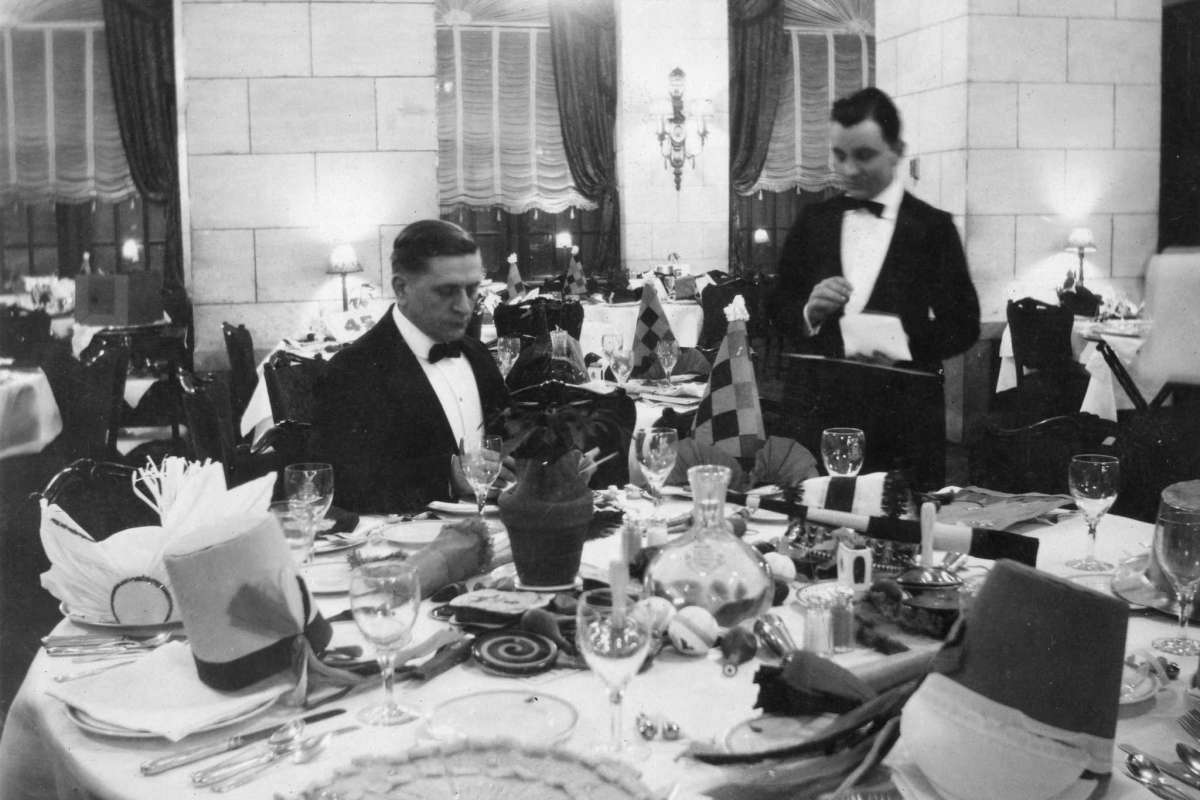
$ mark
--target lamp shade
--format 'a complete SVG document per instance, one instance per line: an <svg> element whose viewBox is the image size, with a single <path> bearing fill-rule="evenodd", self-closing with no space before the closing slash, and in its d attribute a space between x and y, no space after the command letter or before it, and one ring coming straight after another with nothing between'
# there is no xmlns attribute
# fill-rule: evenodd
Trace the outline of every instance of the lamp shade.
<svg viewBox="0 0 1200 800"><path fill-rule="evenodd" d="M1067 245L1064 249L1068 251L1093 252L1096 250L1094 239L1094 234L1090 228L1080 227L1072 229L1069 235Z"/></svg>
<svg viewBox="0 0 1200 800"><path fill-rule="evenodd" d="M327 274L346 274L364 271L358 259L354 249L349 243L336 246L332 252L327 270Z"/></svg>

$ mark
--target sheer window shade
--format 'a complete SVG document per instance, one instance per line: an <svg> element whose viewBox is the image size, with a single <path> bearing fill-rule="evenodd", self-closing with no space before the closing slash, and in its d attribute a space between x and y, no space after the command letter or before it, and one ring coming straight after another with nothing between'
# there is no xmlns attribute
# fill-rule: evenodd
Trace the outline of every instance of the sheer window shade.
<svg viewBox="0 0 1200 800"><path fill-rule="evenodd" d="M112 203L132 196L136 192L123 151L108 72L108 62L102 24L59 24L16 26L0 30L0 57L3 70L0 135L0 201L77 203L96 198Z"/></svg>
<svg viewBox="0 0 1200 800"><path fill-rule="evenodd" d="M517 214L533 209L555 213L574 207L589 209L596 207L575 190L563 148L548 29L543 26L508 24L478 24L438 27L438 74L439 176L440 203L444 214L459 205L500 208Z"/></svg>

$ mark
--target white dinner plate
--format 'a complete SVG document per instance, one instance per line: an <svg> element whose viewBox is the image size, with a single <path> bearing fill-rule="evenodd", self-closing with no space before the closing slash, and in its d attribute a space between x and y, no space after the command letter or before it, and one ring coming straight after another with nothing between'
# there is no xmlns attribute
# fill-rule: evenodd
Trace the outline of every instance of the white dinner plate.
<svg viewBox="0 0 1200 800"><path fill-rule="evenodd" d="M348 592L349 588L351 568L345 560L326 561L306 565L302 570L302 575L309 590L314 594L340 594Z"/></svg>
<svg viewBox="0 0 1200 800"><path fill-rule="evenodd" d="M785 716L765 715L742 721L728 730L724 738L725 748L732 753L754 753L806 742L819 734L838 716L832 713L819 715Z"/></svg>
<svg viewBox="0 0 1200 800"><path fill-rule="evenodd" d="M428 504L427 508L438 513L463 516L477 515L478 511L475 503L463 501L456 502L433 501ZM495 515L499 512L498 506L491 504L486 504L484 508L484 516Z"/></svg>
<svg viewBox="0 0 1200 800"><path fill-rule="evenodd" d="M101 736L123 738L150 739L160 739L165 738L160 734L149 731L127 728L97 718L78 708L67 705L67 716L83 730ZM216 721L195 731L191 735L209 732L248 720L265 712L277 701L278 697L272 697L257 706L225 719Z"/></svg>
<svg viewBox="0 0 1200 800"><path fill-rule="evenodd" d="M470 738L514 738L522 744L549 746L561 742L571 734L578 720L578 712L572 704L556 696L539 692L519 690L491 690L478 692L449 700L438 705L430 715L427 729L430 736L443 741ZM480 713L481 709L488 709L486 714Z"/></svg>
<svg viewBox="0 0 1200 800"><path fill-rule="evenodd" d="M135 625L118 623L113 617L92 615L70 609L65 602L61 602L59 606L60 613L72 622L81 626L100 628L117 633L132 635L146 634L151 635L158 632L178 628L183 624L180 620L157 624L147 624Z"/></svg>
<svg viewBox="0 0 1200 800"><path fill-rule="evenodd" d="M383 537L389 541L403 545L422 545L433 541L440 533L442 529L447 523L441 520L418 520L407 522L398 522L386 525L381 532Z"/></svg>
<svg viewBox="0 0 1200 800"><path fill-rule="evenodd" d="M1158 680L1150 673L1141 673L1135 668L1125 665L1122 677L1122 684L1119 696L1119 705L1130 705L1142 702L1151 698L1157 693L1159 686Z"/></svg>

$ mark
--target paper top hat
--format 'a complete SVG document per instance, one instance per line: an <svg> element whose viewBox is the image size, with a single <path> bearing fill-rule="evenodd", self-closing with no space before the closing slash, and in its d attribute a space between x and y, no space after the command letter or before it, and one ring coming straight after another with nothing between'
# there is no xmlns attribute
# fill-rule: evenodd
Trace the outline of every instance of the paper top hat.
<svg viewBox="0 0 1200 800"><path fill-rule="evenodd" d="M1105 786L1110 776L1129 609L1120 600L1012 561L998 561L971 608L936 659L933 672L904 707L900 751L910 759L939 794L947 798L1045 800L1062 797L1086 797Z"/></svg>
<svg viewBox="0 0 1200 800"><path fill-rule="evenodd" d="M725 311L729 324L711 371L707 389L698 409L694 422L693 435L698 443L711 444L732 456L748 471L754 466L755 457L766 441L765 427L763 421L756 378L751 358L746 326L749 315L739 294Z"/></svg>
<svg viewBox="0 0 1200 800"><path fill-rule="evenodd" d="M637 317L632 352L633 369L631 374L635 377L646 377L658 363L655 350L659 342L675 338L660 300L657 279L649 276L643 286Z"/></svg>

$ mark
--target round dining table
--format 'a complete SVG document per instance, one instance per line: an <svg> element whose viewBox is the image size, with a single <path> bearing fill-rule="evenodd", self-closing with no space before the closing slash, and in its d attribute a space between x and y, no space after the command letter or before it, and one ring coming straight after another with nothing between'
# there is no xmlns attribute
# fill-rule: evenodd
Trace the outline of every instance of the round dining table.
<svg viewBox="0 0 1200 800"><path fill-rule="evenodd" d="M0 367L0 459L39 452L62 432L62 419L49 382L43 371L39 367L27 368Z"/></svg>
<svg viewBox="0 0 1200 800"><path fill-rule="evenodd" d="M64 704L46 693L56 675L82 668L40 653L35 659L11 707L0 743L0 796L8 800L103 798L110 800L151 800L208 796L211 792L191 786L188 766L148 778L139 774L139 765L146 760L286 720L294 711L278 707L236 726L171 743L161 739L127 739L90 734L72 721ZM755 708L757 659L743 665L732 677L724 676L717 649L700 658L683 656L666 647L649 670L635 677L626 691L624 729L631 741L635 737L634 718L639 712L660 723L675 722L682 735L676 742L657 737L648 743L648 757L626 763L659 798L698 798L728 775L727 769L680 756L692 741L721 742L734 727L760 714ZM583 754L604 741L609 732L609 702L601 681L585 669L556 669L529 678L500 677L469 661L423 684L397 683L398 699L421 714L430 714L443 702L491 690L520 690L561 699L578 713L575 724L560 746ZM334 737L321 757L305 764L284 763L254 782L228 793L231 798L285 797L332 775L356 756L401 754L433 735L421 721L389 729L366 726ZM1198 664L1195 658L1178 658L1182 675L1139 706L1124 708L1115 739L1171 759L1175 741L1184 737L1174 720L1190 705L1185 689ZM1064 563L1086 549L1086 527L1081 517L1070 516L1051 526L1039 526L1029 533L1041 541L1037 566L1056 575L1073 575ZM1100 523L1097 555L1114 562L1145 553L1153 536L1151 525L1111 516ZM1161 613L1142 609L1130 614L1126 652L1149 648L1152 639L1171 631L1174 621ZM356 724L355 712L382 699L379 684L372 678L366 686L335 703L349 713L310 726L313 733ZM581 576L602 576L618 553L618 535L592 540L585 547ZM788 522L782 516L759 509L749 521L749 538L779 537ZM1107 796L1114 798L1143 798L1146 792L1119 769L1125 756L1114 750L1114 773ZM869 668L887 657L861 647L832 658L851 670ZM330 616L349 607L345 593L318 594L321 611ZM418 641L445 625L422 612L413 637ZM802 616L787 604L778 610L799 642ZM335 622L334 644L357 640L353 622ZM480 698L477 715L493 729L498 725L488 701ZM913 646L933 652L939 644L933 640L902 634ZM992 562L971 560L967 574L984 574ZM686 501L669 498L668 515L686 510ZM82 632L81 628L64 619L54 633ZM336 562L337 554L319 557L316 568ZM638 514L647 512L645 500L629 501Z"/></svg>

